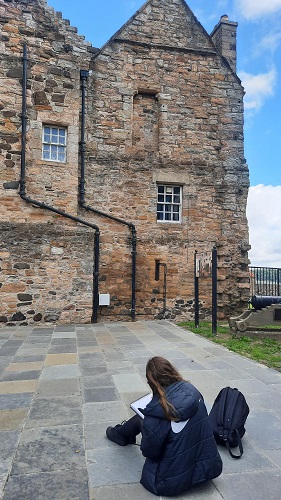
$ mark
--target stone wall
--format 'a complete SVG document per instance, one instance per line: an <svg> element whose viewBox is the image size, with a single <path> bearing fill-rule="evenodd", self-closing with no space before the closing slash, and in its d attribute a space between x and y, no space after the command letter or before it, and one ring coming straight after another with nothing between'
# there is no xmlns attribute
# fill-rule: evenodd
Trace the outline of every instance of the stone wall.
<svg viewBox="0 0 281 500"><path fill-rule="evenodd" d="M94 203L136 223L139 237L138 250L141 268L139 293L154 300L153 290L162 290L163 282L157 283L153 280L156 259L167 264L167 305L172 317L185 313L189 317L190 301L193 297L193 258L195 249L201 252L210 251L215 243L218 248L219 262L219 282L218 286L220 313L224 314L242 305L248 296L249 279L247 269L248 231L245 213L248 187L248 170L244 160L243 137L243 89L239 80L228 64L218 55L211 40L182 1L152 1L139 12L133 20L115 35L94 60L91 67L93 71L88 80L87 117L87 168L90 180L87 186L88 203ZM156 223L156 192L158 183L183 185L183 216L181 225ZM210 283L202 279L201 296L205 310L210 311ZM117 192L112 191L112 185L119 187ZM174 304L182 304L179 311Z"/></svg>
<svg viewBox="0 0 281 500"><path fill-rule="evenodd" d="M93 280L93 268L92 264L94 240L91 233L77 228L67 229L49 224L4 223L0 225L1 230L0 259L4 281L1 287L0 322L14 324L19 321L23 324L27 324L35 322L53 322L66 323L75 321L76 316L81 322L90 322L92 314L92 297L91 284Z"/></svg>
<svg viewBox="0 0 281 500"><path fill-rule="evenodd" d="M22 57L23 42L28 48L26 187L28 196L99 226L101 235L99 285L100 293L111 293L111 305L99 309L99 318L111 320L129 318L131 305L131 232L125 225L82 209L77 201L80 172L81 104L80 69L89 70L86 86L85 169L85 197L87 205L136 225L137 234L136 318L166 317L176 319L193 317L193 285L194 251L209 252L215 244L218 249L218 297L220 318L239 311L248 299L249 281L247 265L248 235L246 204L249 180L244 155L243 132L243 89L237 76L221 56L210 38L182 0L151 0L99 51L84 41L83 37L42 0L25 1L5 0L0 2L1 52L0 144L1 204L0 218L4 236L1 246L1 322L31 322L35 321L80 322L90 321L92 307L93 231L22 200L18 193L21 152ZM182 223L162 223L156 221L158 183L182 186ZM42 128L44 124L67 127L67 163L42 160ZM200 291L202 316L208 315L211 307L211 280L202 277ZM164 266L160 267L159 279L155 279L156 260L167 266L166 294L164 279Z"/></svg>

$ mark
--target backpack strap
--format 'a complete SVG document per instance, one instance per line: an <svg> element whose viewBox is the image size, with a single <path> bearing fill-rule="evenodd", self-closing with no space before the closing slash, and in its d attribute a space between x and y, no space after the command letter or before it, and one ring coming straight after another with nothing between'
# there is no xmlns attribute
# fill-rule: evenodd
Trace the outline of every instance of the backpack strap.
<svg viewBox="0 0 281 500"><path fill-rule="evenodd" d="M225 420L225 425L223 438L225 442L227 448L232 458L236 458L237 459L241 458L241 457L243 453L243 447L238 429L233 429L236 434L239 449L240 453L239 455L234 455L231 450L229 446L228 437L228 433L230 429L231 425L231 420L233 415L234 409L238 399L239 395L239 391L235 389L235 392L232 392L232 400L230 404L229 405L227 414Z"/></svg>
<svg viewBox="0 0 281 500"><path fill-rule="evenodd" d="M227 413L225 416L223 421L224 425L224 433L223 438L224 440L227 436L231 426L231 423L234 411L239 395L239 392L236 388L232 391L232 395L231 400L227 409Z"/></svg>
<svg viewBox="0 0 281 500"><path fill-rule="evenodd" d="M229 453L230 454L232 458L239 459L243 454L243 447L239 432L236 428L235 430L236 434L237 437L240 454L241 455L234 455L231 450L229 446L229 444L227 438L225 439L224 440Z"/></svg>
<svg viewBox="0 0 281 500"><path fill-rule="evenodd" d="M222 389L221 394L221 398L219 399L218 406L217 419L218 433L220 438L224 439L224 413L226 401L227 396L229 387L224 388L226 389Z"/></svg>

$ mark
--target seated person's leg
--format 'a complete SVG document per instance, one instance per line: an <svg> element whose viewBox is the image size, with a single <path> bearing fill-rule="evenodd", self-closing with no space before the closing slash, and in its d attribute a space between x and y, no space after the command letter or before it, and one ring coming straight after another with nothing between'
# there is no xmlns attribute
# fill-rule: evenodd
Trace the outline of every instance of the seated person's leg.
<svg viewBox="0 0 281 500"><path fill-rule="evenodd" d="M136 415L129 420L122 423L123 424L118 424L114 427L108 427L106 431L107 438L121 446L125 446L129 444L136 444L136 436L142 431L143 419L137 415Z"/></svg>

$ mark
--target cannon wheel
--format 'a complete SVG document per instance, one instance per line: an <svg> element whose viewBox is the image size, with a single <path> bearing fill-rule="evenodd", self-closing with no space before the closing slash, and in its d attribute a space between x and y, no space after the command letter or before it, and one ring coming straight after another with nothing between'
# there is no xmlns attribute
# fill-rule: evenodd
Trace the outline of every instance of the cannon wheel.
<svg viewBox="0 0 281 500"><path fill-rule="evenodd" d="M238 322L237 325L237 329L242 332L245 332L247 329L247 324L244 322Z"/></svg>

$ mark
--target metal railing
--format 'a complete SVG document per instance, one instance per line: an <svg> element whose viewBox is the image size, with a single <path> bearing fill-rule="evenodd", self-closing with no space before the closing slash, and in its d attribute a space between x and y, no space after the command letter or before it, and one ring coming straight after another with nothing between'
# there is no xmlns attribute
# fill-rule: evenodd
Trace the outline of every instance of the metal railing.
<svg viewBox="0 0 281 500"><path fill-rule="evenodd" d="M281 292L281 268L259 267L249 266L250 280L250 292L251 298L253 295L274 296L280 296Z"/></svg>

